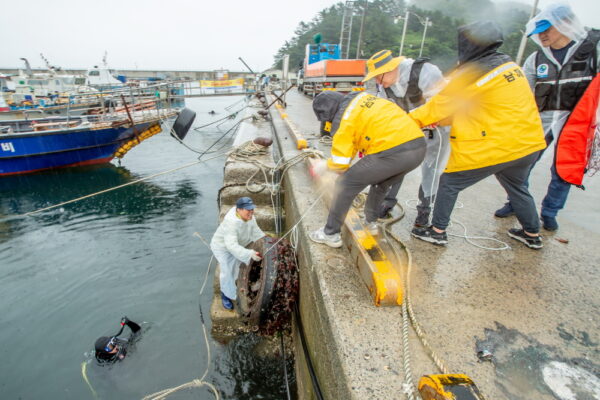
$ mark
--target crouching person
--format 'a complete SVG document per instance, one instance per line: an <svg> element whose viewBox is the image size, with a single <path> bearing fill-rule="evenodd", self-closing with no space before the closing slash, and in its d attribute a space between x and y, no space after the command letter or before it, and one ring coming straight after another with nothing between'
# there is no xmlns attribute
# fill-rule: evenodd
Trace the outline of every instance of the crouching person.
<svg viewBox="0 0 600 400"><path fill-rule="evenodd" d="M222 304L225 309L233 310L233 300L237 298L236 282L239 272L239 267L242 262L247 264L251 260L258 261L262 259L260 253L244 247L249 244L264 237L265 233L259 228L253 216L255 207L251 198L247 197L237 199L236 206L230 209L217 229L211 241L210 246L213 253L220 265L220 274L219 278L221 291Z"/></svg>
<svg viewBox="0 0 600 400"><path fill-rule="evenodd" d="M354 198L367 186L371 185L365 207L365 221L371 234L378 234L377 218L379 209L391 185L402 181L406 174L417 167L423 161L426 147L424 135L415 122L401 109L390 101L370 95L364 92L350 94L345 96L337 92L327 91L318 95L313 102L313 109L319 121L331 123L331 133L333 137L331 157L327 162L328 168L342 174L337 180L326 225L310 234L311 240L333 247L342 247L340 232L343 223ZM351 162L358 151L364 155L360 160L350 167Z"/></svg>
<svg viewBox="0 0 600 400"><path fill-rule="evenodd" d="M458 51L459 65L451 76L448 85L427 103L408 114L423 127L449 117L453 118L450 136L451 154L440 184L434 207L432 225L428 227L414 227L412 235L422 240L441 245L448 244L446 231L458 194L463 190L493 174L509 194L517 217L523 229L510 229L507 235L534 249L542 248L542 241L539 235L539 222L534 201L528 190L526 182L530 168L546 145L536 104L522 69L506 55L497 51L503 42L502 32L494 22L475 22L458 29Z"/></svg>

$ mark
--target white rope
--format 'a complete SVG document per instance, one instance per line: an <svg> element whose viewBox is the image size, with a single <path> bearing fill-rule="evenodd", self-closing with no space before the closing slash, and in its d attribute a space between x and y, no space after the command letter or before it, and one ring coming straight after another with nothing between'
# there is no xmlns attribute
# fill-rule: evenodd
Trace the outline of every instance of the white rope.
<svg viewBox="0 0 600 400"><path fill-rule="evenodd" d="M203 163L222 156L228 153L224 152L206 159L194 161L194 162L154 174L119 185L70 200L22 214L17 214L0 218L0 221L5 219L28 216L32 215L67 205L102 194L106 193L128 186L154 178L160 176L164 175L199 164Z"/></svg>
<svg viewBox="0 0 600 400"><path fill-rule="evenodd" d="M447 232L448 236L462 238L468 243L475 247L486 250L495 251L508 250L513 248L507 243L501 240L495 238L483 236L471 236L467 235L467 225L455 219L451 219L449 227L451 227L455 224L463 228L463 234L453 233ZM473 241L478 240L490 241L495 242L500 244L500 247L490 247L478 244ZM405 201L406 206L413 208L417 207L411 204L417 204L419 200L415 199L410 199ZM464 208L464 204L457 200L455 208L456 209Z"/></svg>
<svg viewBox="0 0 600 400"><path fill-rule="evenodd" d="M467 228L465 224L455 219L452 219L450 227L455 224L463 228L464 231L463 234L446 233L450 236L462 238L468 243L475 247L486 250L495 251L508 250L512 247L507 243L501 240L495 238L483 236L471 236L467 235ZM481 245L474 242L474 240L482 240L494 242L500 244L500 247L490 247Z"/></svg>
<svg viewBox="0 0 600 400"><path fill-rule="evenodd" d="M271 250L282 240L294 230L302 221L305 217L312 209L315 205L319 203L319 201L323 196L325 193L323 190L320 195L315 199L313 203L292 227L283 235L270 247L265 251L265 254L269 252Z"/></svg>

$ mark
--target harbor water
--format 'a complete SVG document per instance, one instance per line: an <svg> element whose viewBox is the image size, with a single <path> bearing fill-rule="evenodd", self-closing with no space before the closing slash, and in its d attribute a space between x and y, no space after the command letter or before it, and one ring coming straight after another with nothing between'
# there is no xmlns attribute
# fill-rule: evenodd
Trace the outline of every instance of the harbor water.
<svg viewBox="0 0 600 400"><path fill-rule="evenodd" d="M92 391L82 376L82 363L86 363L86 376L100 399L134 399L201 378L208 364L210 368L206 380L216 386L223 399L278 399L287 397L281 359L260 355L255 350L257 337L245 336L223 345L209 337L211 356L206 351L201 314L210 333L209 309L213 294L212 270L202 295L200 291L212 253L193 232L209 241L218 223L216 195L222 183L224 156L178 171L31 216L16 216L194 162L198 156L164 132L132 149L122 161L102 166L72 168L24 176L0 178L0 399L93 399ZM124 361L108 367L102 367L91 361L94 342L100 336L109 336L117 333L122 315L142 324L143 333ZM187 106L197 112L195 126L207 124L243 107L242 97L188 98ZM221 126L215 124L200 131L191 130L184 142L197 150L206 149L235 123L227 119ZM213 394L205 386L176 393L171 398L214 399ZM212 149L217 149L232 139L230 134ZM288 360L288 374L294 370ZM225 108L237 102L229 111Z"/></svg>

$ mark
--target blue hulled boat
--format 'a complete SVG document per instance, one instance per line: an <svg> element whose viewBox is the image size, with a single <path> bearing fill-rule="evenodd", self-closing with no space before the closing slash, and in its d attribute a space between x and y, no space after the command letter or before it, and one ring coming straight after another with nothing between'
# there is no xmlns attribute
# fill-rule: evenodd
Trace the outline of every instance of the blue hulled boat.
<svg viewBox="0 0 600 400"><path fill-rule="evenodd" d="M108 163L115 157L121 157L130 149L145 139L161 131L161 121L176 116L178 112L171 110L154 111L149 113L145 112L119 113L108 116L59 117L31 120L0 121L0 176L22 174L62 167Z"/></svg>

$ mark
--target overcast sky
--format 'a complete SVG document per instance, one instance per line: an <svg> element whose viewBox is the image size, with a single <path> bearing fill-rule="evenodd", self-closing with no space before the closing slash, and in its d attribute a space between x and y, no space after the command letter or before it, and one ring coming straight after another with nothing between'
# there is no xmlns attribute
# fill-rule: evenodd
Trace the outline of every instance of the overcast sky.
<svg viewBox="0 0 600 400"><path fill-rule="evenodd" d="M238 71L245 69L237 57L241 57L256 71L267 69L273 62L273 56L286 40L291 38L300 21L309 21L322 9L338 2L334 0L255 0L251 1L177 0L25 0L3 1L0 34L3 40L0 56L0 67L22 67L21 57L28 58L33 68L45 66L39 54L43 53L51 64L67 68L88 68L101 62L104 52L108 52L107 60L110 67L116 69L161 69L210 70L223 68ZM570 3L585 25L599 27L600 0L571 0ZM553 0L540 0L541 7Z"/></svg>

